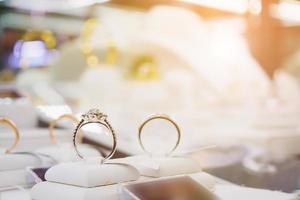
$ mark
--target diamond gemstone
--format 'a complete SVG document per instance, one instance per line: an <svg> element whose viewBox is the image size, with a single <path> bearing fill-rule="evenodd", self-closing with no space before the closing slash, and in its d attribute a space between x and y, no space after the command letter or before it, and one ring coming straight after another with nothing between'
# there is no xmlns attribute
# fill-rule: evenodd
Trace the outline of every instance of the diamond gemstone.
<svg viewBox="0 0 300 200"><path fill-rule="evenodd" d="M106 118L107 116L98 109L94 108L95 109L90 109L87 113L82 115L83 119L86 120L90 121L91 120L101 120Z"/></svg>

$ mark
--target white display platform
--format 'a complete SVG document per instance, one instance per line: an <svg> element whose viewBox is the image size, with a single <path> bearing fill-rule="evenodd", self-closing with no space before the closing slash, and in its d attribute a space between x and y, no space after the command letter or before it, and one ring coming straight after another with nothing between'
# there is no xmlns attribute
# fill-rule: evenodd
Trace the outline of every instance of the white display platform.
<svg viewBox="0 0 300 200"><path fill-rule="evenodd" d="M64 163L56 165L52 167L47 171L45 175L45 179L50 182L60 183L63 184L89 188L110 185L122 182L125 182L137 180L140 176L137 170L133 167L129 165L123 164L114 164L110 163L105 164L101 164L98 162L86 163L91 161L81 161L83 162L69 163Z"/></svg>
<svg viewBox="0 0 300 200"><path fill-rule="evenodd" d="M86 188L60 184L51 182L43 182L42 184L34 186L31 191L31 195L34 200L54 200L52 199L61 200L67 199L80 200L97 200L101 197L105 197L104 199L116 200L120 198L118 198L118 194L120 185L118 184L99 187ZM213 191L214 186L219 183L224 184L230 184L226 182L212 176L208 174L202 172L195 174L190 174L191 177L198 182L211 191ZM144 177L140 177L139 181L132 181L135 182L143 181L147 180L151 180L153 178ZM44 194L48 193L48 195Z"/></svg>
<svg viewBox="0 0 300 200"><path fill-rule="evenodd" d="M268 200L300 200L296 195L283 193L279 192L272 192L264 190L248 188L244 187L238 186L213 176L204 172L191 175L193 179L202 184L216 195L221 196L220 200L234 200L232 199L247 200L259 199ZM24 190L17 189L5 191L0 192L0 200L31 200L30 193L29 189L22 189ZM113 188L107 188L108 190ZM52 200L56 198L54 198L48 200ZM43 196L48 196L44 194ZM98 200L100 198L95 198ZM109 199L112 200L114 199Z"/></svg>

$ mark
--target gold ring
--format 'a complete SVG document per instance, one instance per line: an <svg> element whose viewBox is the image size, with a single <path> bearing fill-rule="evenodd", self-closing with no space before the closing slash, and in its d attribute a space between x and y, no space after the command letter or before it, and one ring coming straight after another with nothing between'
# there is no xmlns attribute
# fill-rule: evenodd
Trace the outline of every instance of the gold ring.
<svg viewBox="0 0 300 200"><path fill-rule="evenodd" d="M106 115L99 110L97 109L92 109L87 112L87 113L82 115L82 119L81 120L78 124L74 132L73 139L73 144L76 152L79 157L83 159L84 158L80 153L77 148L76 141L76 136L80 129L84 126L91 123L97 123L102 125L106 127L110 132L112 136L113 142L112 149L110 153L102 160L102 164L103 163L111 158L114 154L116 150L117 145L117 141L116 136L114 130L110 124L107 119L107 115Z"/></svg>
<svg viewBox="0 0 300 200"><path fill-rule="evenodd" d="M15 136L15 139L13 144L7 149L6 148L5 154L9 153L15 148L19 141L20 137L19 131L15 123L11 120L7 118L0 118L0 124L6 125L10 127L12 129Z"/></svg>
<svg viewBox="0 0 300 200"><path fill-rule="evenodd" d="M139 143L142 148L146 153L151 154L145 147L142 141L142 131L145 125L149 122L156 119L160 119L165 120L169 122L173 125L175 126L177 133L177 140L175 145L170 152L165 155L170 155L171 153L175 151L175 150L178 146L180 142L181 136L181 132L179 127L177 123L168 116L163 114L156 114L152 116L151 116L144 121L140 126L138 130L138 135Z"/></svg>
<svg viewBox="0 0 300 200"><path fill-rule="evenodd" d="M70 120L77 124L79 123L79 120L76 118L77 117L71 114L64 114L60 116L56 119L50 122L49 126L48 130L49 128L49 135L52 142L52 143L57 144L56 134L55 136L54 132L54 127L56 126L57 122L61 120L66 119ZM82 143L83 135L83 134L84 133L80 132L82 134L78 135L80 136L79 140L81 144Z"/></svg>

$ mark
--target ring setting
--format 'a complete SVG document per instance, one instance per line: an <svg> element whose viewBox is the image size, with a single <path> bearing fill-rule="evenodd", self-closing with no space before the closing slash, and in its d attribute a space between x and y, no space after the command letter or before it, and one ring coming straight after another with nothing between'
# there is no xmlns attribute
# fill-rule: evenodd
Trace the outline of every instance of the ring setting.
<svg viewBox="0 0 300 200"><path fill-rule="evenodd" d="M85 114L82 115L82 119L86 121L99 121L100 119L100 121L104 120L102 121L106 120L107 116L107 115L103 113L98 109L92 109L90 110Z"/></svg>
<svg viewBox="0 0 300 200"><path fill-rule="evenodd" d="M111 125L107 119L107 115L102 112L98 109L90 109L88 112L82 115L82 119L81 120L78 124L74 132L73 139L73 145L78 156L83 159L84 158L80 153L78 150L76 142L76 138L77 134L83 126L88 125L86 124L94 123L99 124L107 128L109 131L112 137L112 149L110 153L102 160L102 163L105 163L105 161L109 160L114 154L116 150L117 145L117 141L116 137L115 132Z"/></svg>

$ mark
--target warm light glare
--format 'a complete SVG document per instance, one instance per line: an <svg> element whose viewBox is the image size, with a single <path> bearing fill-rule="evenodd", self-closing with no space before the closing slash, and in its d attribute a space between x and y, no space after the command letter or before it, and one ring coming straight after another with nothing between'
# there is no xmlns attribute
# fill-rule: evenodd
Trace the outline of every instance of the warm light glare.
<svg viewBox="0 0 300 200"><path fill-rule="evenodd" d="M42 41L37 40L35 41L26 41L20 40L15 43L13 50L13 52L9 58L9 62L12 67L17 67L15 68L22 67L37 67L42 66L46 64L50 58L54 56L54 52L48 50L46 47L45 43Z"/></svg>
<svg viewBox="0 0 300 200"><path fill-rule="evenodd" d="M278 6L274 6L274 7L273 11L275 16L283 20L285 20L300 23L300 3L293 3L285 2L281 2Z"/></svg>
<svg viewBox="0 0 300 200"><path fill-rule="evenodd" d="M249 0L249 8L248 8L250 13L257 15L260 14L262 9L261 0Z"/></svg>
<svg viewBox="0 0 300 200"><path fill-rule="evenodd" d="M242 14L247 12L248 8L248 1L242 0L233 0L235 1L229 0L179 0L182 1L200 5L206 6L214 8L232 12L238 13Z"/></svg>
<svg viewBox="0 0 300 200"><path fill-rule="evenodd" d="M89 66L93 66L98 64L98 59L95 55L91 55L87 57L87 62Z"/></svg>
<svg viewBox="0 0 300 200"><path fill-rule="evenodd" d="M30 58L46 57L45 56L45 55L47 52L45 45L42 41L27 41L23 43L21 51L21 57Z"/></svg>
<svg viewBox="0 0 300 200"><path fill-rule="evenodd" d="M93 4L98 3L108 2L110 0L66 0L68 4L72 6L73 7L81 7L88 6Z"/></svg>
<svg viewBox="0 0 300 200"><path fill-rule="evenodd" d="M9 0L11 1L7 1L7 4L11 6L23 9L31 10L44 11L51 11L64 10L68 10L74 8L82 7L92 5L96 3L101 3L109 1L110 0L55 0L57 1L49 0L25 0L27 1L21 0Z"/></svg>

